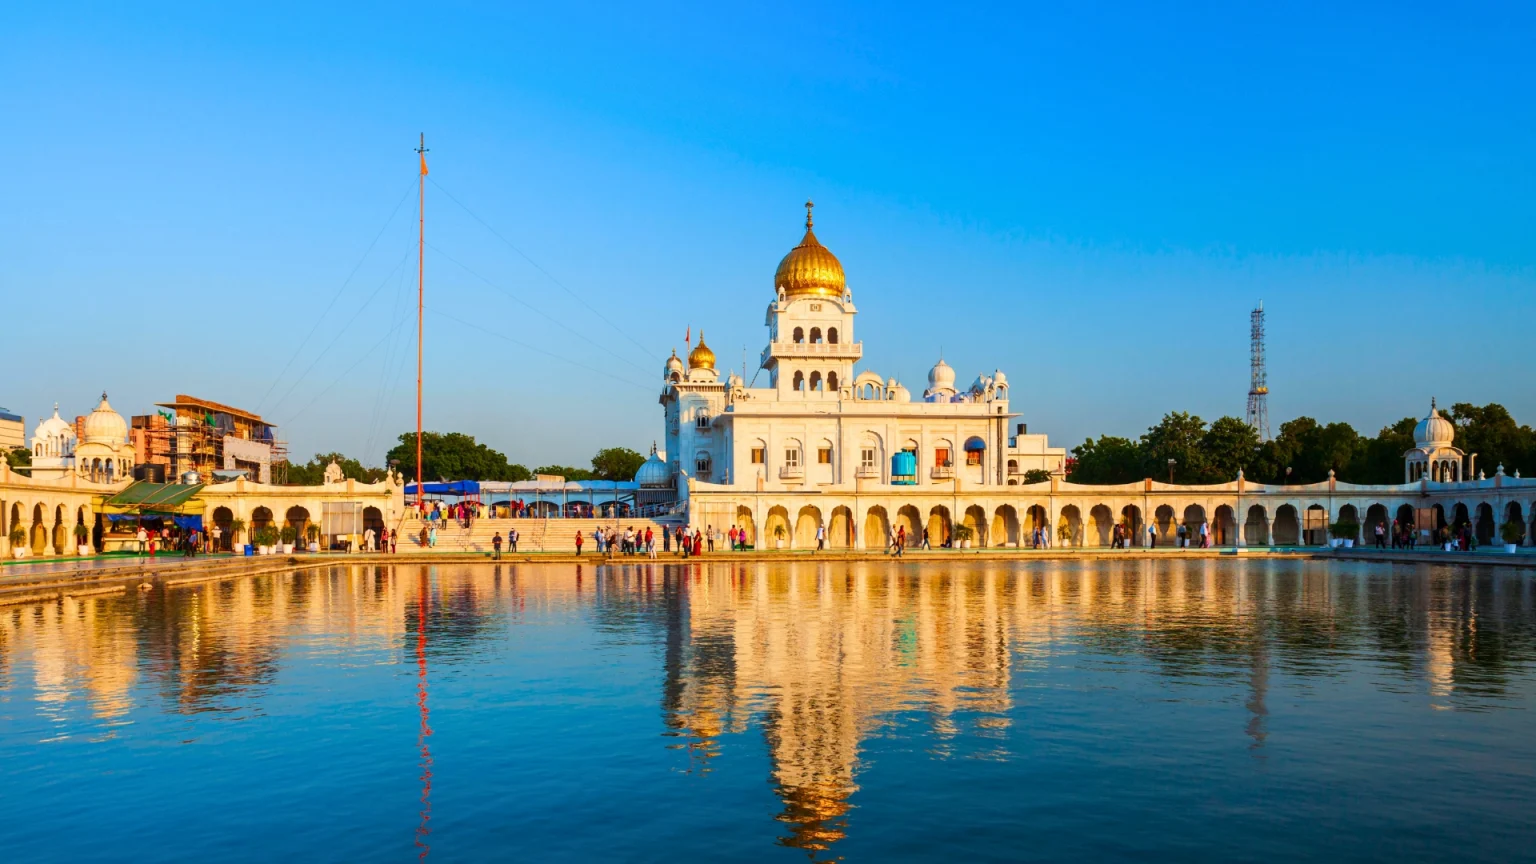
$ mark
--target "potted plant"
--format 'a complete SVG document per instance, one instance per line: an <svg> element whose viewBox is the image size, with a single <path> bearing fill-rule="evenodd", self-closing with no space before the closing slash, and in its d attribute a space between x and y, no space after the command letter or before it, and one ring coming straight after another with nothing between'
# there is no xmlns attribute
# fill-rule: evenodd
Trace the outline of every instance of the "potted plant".
<svg viewBox="0 0 1536 864"><path fill-rule="evenodd" d="M1501 537L1504 543L1506 553L1515 554L1524 535L1524 526L1520 521L1511 520L1501 525Z"/></svg>
<svg viewBox="0 0 1536 864"><path fill-rule="evenodd" d="M9 541L11 545L14 557L18 559L25 557L27 550L25 545L27 537L27 532L22 526L13 526L8 536Z"/></svg>
<svg viewBox="0 0 1536 864"><path fill-rule="evenodd" d="M228 528L230 539L231 549L236 550L242 545L239 541L246 528L246 523L244 519L238 518L233 518L230 522Z"/></svg>
<svg viewBox="0 0 1536 864"><path fill-rule="evenodd" d="M77 544L77 554L82 557L90 556L93 550L89 544L90 529L83 524L78 524L74 526L74 534Z"/></svg>
<svg viewBox="0 0 1536 864"><path fill-rule="evenodd" d="M278 540L278 531L269 524L256 530L253 539L260 555L273 555L273 546Z"/></svg>
<svg viewBox="0 0 1536 864"><path fill-rule="evenodd" d="M962 524L955 527L954 532L954 538L957 542L958 546L963 549L969 548L975 532L970 526Z"/></svg>
<svg viewBox="0 0 1536 864"><path fill-rule="evenodd" d="M291 554L294 550L294 545L297 539L298 533L296 527L289 525L284 525L280 533L282 547L281 550L282 554Z"/></svg>
<svg viewBox="0 0 1536 864"><path fill-rule="evenodd" d="M1341 545L1345 548L1352 548L1354 540L1358 537L1359 526L1357 522L1349 521L1340 521L1328 526L1335 541L1333 545L1337 546Z"/></svg>
<svg viewBox="0 0 1536 864"><path fill-rule="evenodd" d="M782 549L784 544L785 531L784 526L780 525L774 527L774 532L776 540L776 548Z"/></svg>
<svg viewBox="0 0 1536 864"><path fill-rule="evenodd" d="M306 526L307 548L309 552L317 552L319 548L318 540L320 535L320 529L317 524L311 523Z"/></svg>

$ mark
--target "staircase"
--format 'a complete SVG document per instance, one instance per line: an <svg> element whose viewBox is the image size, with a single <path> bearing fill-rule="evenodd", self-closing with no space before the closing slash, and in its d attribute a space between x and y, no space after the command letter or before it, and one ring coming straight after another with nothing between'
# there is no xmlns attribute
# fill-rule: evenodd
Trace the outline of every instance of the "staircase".
<svg viewBox="0 0 1536 864"><path fill-rule="evenodd" d="M438 521L437 546L430 550L423 548L418 541L423 522L408 517L400 524L397 551L401 554L427 552L489 553L493 551L492 538L499 533L503 536L503 553L510 553L511 549L505 538L514 527L520 534L518 552L553 552L574 553L576 549L575 537L579 531L583 538L583 553L595 552L594 532L600 528L605 531L616 526L621 537L627 527L643 533L648 527L656 534L657 550L662 548L661 533L681 523L644 518L622 518L616 521L610 518L496 519L476 519L467 530L452 520Z"/></svg>

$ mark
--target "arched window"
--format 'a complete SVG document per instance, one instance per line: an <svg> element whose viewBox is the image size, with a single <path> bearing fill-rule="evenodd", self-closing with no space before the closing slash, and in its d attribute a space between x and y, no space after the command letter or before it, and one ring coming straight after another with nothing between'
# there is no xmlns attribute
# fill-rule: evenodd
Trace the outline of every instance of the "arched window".
<svg viewBox="0 0 1536 864"><path fill-rule="evenodd" d="M797 327L793 329L792 337L792 341L798 344L804 342L804 333L803 328Z"/></svg>
<svg viewBox="0 0 1536 864"><path fill-rule="evenodd" d="M827 333L827 342L830 344L838 344L839 338L837 328L833 327L829 327Z"/></svg>
<svg viewBox="0 0 1536 864"><path fill-rule="evenodd" d="M680 374L674 371L670 376L670 380L672 383L676 383L680 382Z"/></svg>
<svg viewBox="0 0 1536 864"><path fill-rule="evenodd" d="M804 374L800 371L796 371L793 376L792 385L793 390L798 391L804 391Z"/></svg>
<svg viewBox="0 0 1536 864"><path fill-rule="evenodd" d="M701 453L696 456L695 466L696 464L696 475L703 477L707 476L711 473L712 462L709 453Z"/></svg>
<svg viewBox="0 0 1536 864"><path fill-rule="evenodd" d="M810 332L810 343L815 344L822 342L822 333L819 327L813 327Z"/></svg>
<svg viewBox="0 0 1536 864"><path fill-rule="evenodd" d="M810 389L813 391L822 391L822 379L820 371L813 371L810 377Z"/></svg>
<svg viewBox="0 0 1536 864"><path fill-rule="evenodd" d="M829 391L836 392L838 389L838 380L837 373L834 371L827 374L827 387Z"/></svg>
<svg viewBox="0 0 1536 864"><path fill-rule="evenodd" d="M710 415L705 412L700 412L696 417L696 428L701 429L708 429L711 421Z"/></svg>

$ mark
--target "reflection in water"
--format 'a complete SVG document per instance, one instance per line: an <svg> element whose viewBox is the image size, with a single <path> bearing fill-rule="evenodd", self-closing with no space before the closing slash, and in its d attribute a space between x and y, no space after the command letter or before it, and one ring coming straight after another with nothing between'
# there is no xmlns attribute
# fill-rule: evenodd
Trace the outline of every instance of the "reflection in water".
<svg viewBox="0 0 1536 864"><path fill-rule="evenodd" d="M346 656L379 649L406 668L414 662L420 802L414 841L424 859L430 850L434 756L430 746L429 659L437 676L439 709L457 666L503 650L509 637L534 622L578 621L599 640L652 643L659 652L662 722L688 773L702 781L716 771L722 754L760 732L778 805L779 843L825 860L856 830L854 807L868 750L875 740L918 741L930 759L1012 760L1015 726L1031 705L1076 698L1074 691L1043 685L1052 670L1069 661L1093 673L1142 676L1165 685L1224 684L1245 693L1227 717L1260 759L1272 734L1271 687L1336 679L1362 664L1372 672L1364 686L1420 695L1438 709L1487 711L1528 693L1535 645L1531 588L1523 578L1498 572L1286 562L1171 561L893 566L877 563L548 566L426 568L346 567L113 597L86 598L0 610L0 694L26 693L50 740L120 735L134 710L166 714L260 716L292 642Z"/></svg>
<svg viewBox="0 0 1536 864"><path fill-rule="evenodd" d="M429 593L429 580L428 569L424 566L419 569L419 582L417 592L417 631L416 646L417 672L417 703L420 715L420 725L417 743L421 756L420 766L421 770L420 780L422 787L420 821L415 833L415 845L420 848L419 860L425 859L431 850L426 841L430 831L429 824L431 809L430 797L432 774L432 757L427 739L432 733L429 723L427 661L427 629Z"/></svg>

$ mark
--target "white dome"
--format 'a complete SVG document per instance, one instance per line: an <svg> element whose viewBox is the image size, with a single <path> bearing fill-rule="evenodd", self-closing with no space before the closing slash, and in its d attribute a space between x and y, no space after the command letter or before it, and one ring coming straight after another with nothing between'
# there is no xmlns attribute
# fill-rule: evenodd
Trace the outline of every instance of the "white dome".
<svg viewBox="0 0 1536 864"><path fill-rule="evenodd" d="M128 427L122 416L112 409L104 392L100 403L84 421L84 437L86 442L121 443L128 438Z"/></svg>
<svg viewBox="0 0 1536 864"><path fill-rule="evenodd" d="M660 487L669 485L671 481L671 472L669 466L658 454L654 444L651 454L640 467L635 475L634 482L643 487Z"/></svg>
<svg viewBox="0 0 1536 864"><path fill-rule="evenodd" d="M1415 428L1414 433L1415 444L1420 447L1429 446L1450 446L1454 440L1455 434L1455 425L1440 415L1432 398L1432 405L1430 414L1419 422Z"/></svg>
<svg viewBox="0 0 1536 864"><path fill-rule="evenodd" d="M911 402L911 396L909 390L899 383L890 389L890 401L902 403Z"/></svg>
<svg viewBox="0 0 1536 864"><path fill-rule="evenodd" d="M76 436L73 425L60 417L57 403L55 403L53 416L40 422L34 433L34 437L40 439L58 438L63 439L74 439Z"/></svg>
<svg viewBox="0 0 1536 864"><path fill-rule="evenodd" d="M928 378L930 389L936 390L941 389L954 389L955 371L941 358L930 371Z"/></svg>
<svg viewBox="0 0 1536 864"><path fill-rule="evenodd" d="M685 372L685 367L681 359L677 357L674 349L671 355L666 361L664 371L664 379L670 380L674 372L681 375Z"/></svg>
<svg viewBox="0 0 1536 864"><path fill-rule="evenodd" d="M995 387L996 386L1005 386L1007 383L1007 379L1005 374L1000 370L996 370L993 377Z"/></svg>

